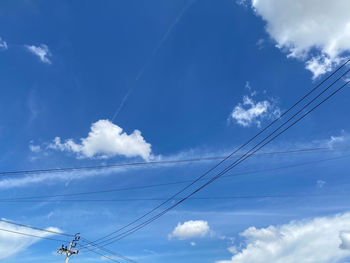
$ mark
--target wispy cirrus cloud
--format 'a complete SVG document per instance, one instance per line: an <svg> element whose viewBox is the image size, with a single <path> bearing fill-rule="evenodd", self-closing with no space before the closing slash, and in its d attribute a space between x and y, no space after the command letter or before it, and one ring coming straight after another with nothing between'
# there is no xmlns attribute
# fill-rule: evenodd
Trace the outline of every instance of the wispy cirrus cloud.
<svg viewBox="0 0 350 263"><path fill-rule="evenodd" d="M52 56L52 55L47 45L43 44L38 45L40 46L30 45L25 45L26 49L33 54L39 58L42 63L51 64L51 60L48 58Z"/></svg>
<svg viewBox="0 0 350 263"><path fill-rule="evenodd" d="M109 169L100 169L84 171L59 172L51 173L50 172L46 173L40 173L40 172L29 175L22 177L6 177L0 180L0 189L8 189L26 187L44 183L46 184L50 184L65 183L73 181L85 179L97 176L105 176L118 173L125 171L125 169L119 168L113 168Z"/></svg>
<svg viewBox="0 0 350 263"><path fill-rule="evenodd" d="M17 254L25 250L34 244L40 241L42 239L33 237L18 234L5 231L0 231L0 260L3 259L8 258ZM4 222L0 222L0 228L3 229L15 232L20 232L25 234L38 236L41 237L48 237L54 235L47 232L40 231L19 226L10 225ZM61 232L60 229L54 227L50 227L45 230L57 232Z"/></svg>

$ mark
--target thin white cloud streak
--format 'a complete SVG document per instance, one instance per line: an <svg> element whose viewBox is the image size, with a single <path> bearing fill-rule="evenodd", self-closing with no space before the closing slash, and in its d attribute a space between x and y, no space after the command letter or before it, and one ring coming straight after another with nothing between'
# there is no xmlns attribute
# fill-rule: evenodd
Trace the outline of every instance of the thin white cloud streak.
<svg viewBox="0 0 350 263"><path fill-rule="evenodd" d="M170 168L188 165L187 163L166 163L162 164L156 164L154 165L150 164L142 166L134 166L118 167L87 170L63 172L47 172L35 173L23 177L15 175L9 175L3 179L0 180L0 189L7 189L27 187L33 186L39 184L53 184L64 183L91 178L99 176L106 176L117 175L123 173L148 169L160 169L166 167ZM177 154L166 156L157 156L155 161L161 161L185 159L189 159L195 157L202 156L200 157L212 156L213 152L200 153L200 151L194 150L190 150ZM200 162L200 164L207 163L213 162L213 160L206 161ZM221 155L225 156L226 152L220 152L220 156Z"/></svg>
<svg viewBox="0 0 350 263"><path fill-rule="evenodd" d="M159 50L165 42L174 28L179 22L187 10L193 5L196 0L189 0L189 2L181 9L179 14L174 21L170 26L167 31L163 36L154 49L150 57L142 67L139 71L135 80L136 83L142 76L146 68L157 54ZM135 83L134 85L131 85L126 94L123 98L112 118L112 122L115 120L124 106L128 98L132 92L134 88Z"/></svg>
<svg viewBox="0 0 350 263"><path fill-rule="evenodd" d="M35 243L39 242L41 240L38 238L30 237L4 231L0 231L0 259L8 258L17 254L25 250L29 247ZM0 228L12 231L19 232L31 235L42 237L48 237L53 235L53 234L46 232L30 229L23 227L11 225L0 221ZM62 232L58 228L50 227L46 230L58 232Z"/></svg>
<svg viewBox="0 0 350 263"><path fill-rule="evenodd" d="M111 169L91 170L87 171L83 171L75 172L77 171L67 172L43 173L39 173L26 176L22 177L14 178L14 176L8 176L8 178L0 180L0 189L4 189L4 190L8 189L25 187L43 183L50 184L65 183L78 180L99 176L105 176L118 173L125 171L125 169L119 168L113 168Z"/></svg>
<svg viewBox="0 0 350 263"><path fill-rule="evenodd" d="M9 175L0 180L0 189L9 189L13 188L26 187L39 184L53 184L62 183L100 176L106 176L117 175L123 173L139 171L147 169L157 169L187 166L187 162L179 163L149 164L142 166L130 166L106 168L91 170L86 170L63 172L35 173L22 177ZM164 161L179 160L211 157L216 156L227 156L235 147L229 150L215 151L208 149L192 149L175 154L163 156L160 155L155 157L152 161ZM306 143L284 142L280 145L268 148L265 152L274 151L282 151L290 149L299 149L329 146L328 143L333 139L324 139ZM218 162L218 160L206 160L192 163L202 166L210 164L214 162ZM339 152L335 151L335 152L322 153L323 157L321 158L326 158L332 156L339 156ZM274 157L273 161L279 162L284 155L283 155L277 159ZM344 143L350 140L350 138L344 134L345 138ZM290 155L287 160L298 157L294 155ZM315 153L313 150L309 153ZM341 146L338 143L337 146Z"/></svg>
<svg viewBox="0 0 350 263"><path fill-rule="evenodd" d="M316 140L312 143L317 146L322 145L328 147L332 147L330 148L341 146L343 145L348 146L350 145L350 134L344 130L342 130L337 134L333 135L326 139Z"/></svg>

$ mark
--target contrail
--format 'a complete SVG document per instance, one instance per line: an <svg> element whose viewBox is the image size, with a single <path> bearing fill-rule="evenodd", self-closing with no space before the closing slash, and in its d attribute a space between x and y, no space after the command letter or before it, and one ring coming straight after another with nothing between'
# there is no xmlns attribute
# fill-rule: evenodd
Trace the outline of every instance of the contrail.
<svg viewBox="0 0 350 263"><path fill-rule="evenodd" d="M163 36L156 47L154 49L151 55L139 71L136 78L135 77L135 82L137 82L142 76L147 66L149 65L153 58L158 52L158 51L162 46L176 25L181 19L184 14L193 4L196 0L190 0L180 11L180 12L174 21L170 26L167 31ZM124 105L128 98L134 88L135 85L131 85L127 92L123 98L119 106L113 116L111 120L113 122L119 114Z"/></svg>

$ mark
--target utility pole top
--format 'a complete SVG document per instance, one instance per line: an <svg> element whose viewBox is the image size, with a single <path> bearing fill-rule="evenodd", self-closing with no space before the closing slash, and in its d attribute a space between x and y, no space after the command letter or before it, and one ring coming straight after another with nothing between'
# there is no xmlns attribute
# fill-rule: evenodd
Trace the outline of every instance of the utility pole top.
<svg viewBox="0 0 350 263"><path fill-rule="evenodd" d="M70 243L68 247L63 245L61 246L63 247L58 248L57 251L58 254L66 254L65 263L68 263L69 259L72 255L75 255L79 253L79 250L75 250L77 243L80 239L79 233L77 233L74 237L74 238Z"/></svg>

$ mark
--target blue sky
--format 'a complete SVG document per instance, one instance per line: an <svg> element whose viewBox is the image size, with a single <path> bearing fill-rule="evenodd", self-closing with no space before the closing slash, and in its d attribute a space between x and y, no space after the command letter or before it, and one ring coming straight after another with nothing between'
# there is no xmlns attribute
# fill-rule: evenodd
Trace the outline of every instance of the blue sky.
<svg viewBox="0 0 350 263"><path fill-rule="evenodd" d="M103 165L130 162L169 160L225 155L255 134L319 82L328 73L344 62L350 51L349 2L340 0L334 5L328 1L255 0L251 1L170 0L134 1L56 1L8 0L0 2L0 113L1 171L7 171ZM348 194L350 190L347 166L349 157L345 147L350 141L348 115L349 88L343 91L262 151L278 151L319 147L331 147L332 151L254 156L228 174L259 171L245 175L222 178L201 191L197 197L257 196L261 198L209 200L188 200L150 225L107 248L141 262L213 262L250 263L270 256L270 262L301 262L307 258L308 262L346 262L350 259L349 214ZM215 164L216 160L191 163L158 165L83 171L13 175L0 178L1 199L27 196L65 194L192 180ZM79 232L91 241L105 235L152 209L160 201L108 202L51 202L47 198L35 203L1 203L1 218L45 228L52 227L68 233ZM63 257L53 253L61 244L57 242L31 239L3 233L0 238L4 262L63 262ZM74 197L79 199L167 198L186 184L178 184L151 188ZM74 262L101 262L101 257L89 252L70 259ZM262 198L267 195L285 195L279 198ZM268 247L276 247L276 254L269 254ZM0 227L12 229L10 225L0 223ZM300 249L304 244L309 250ZM312 239L316 245L308 245Z"/></svg>

